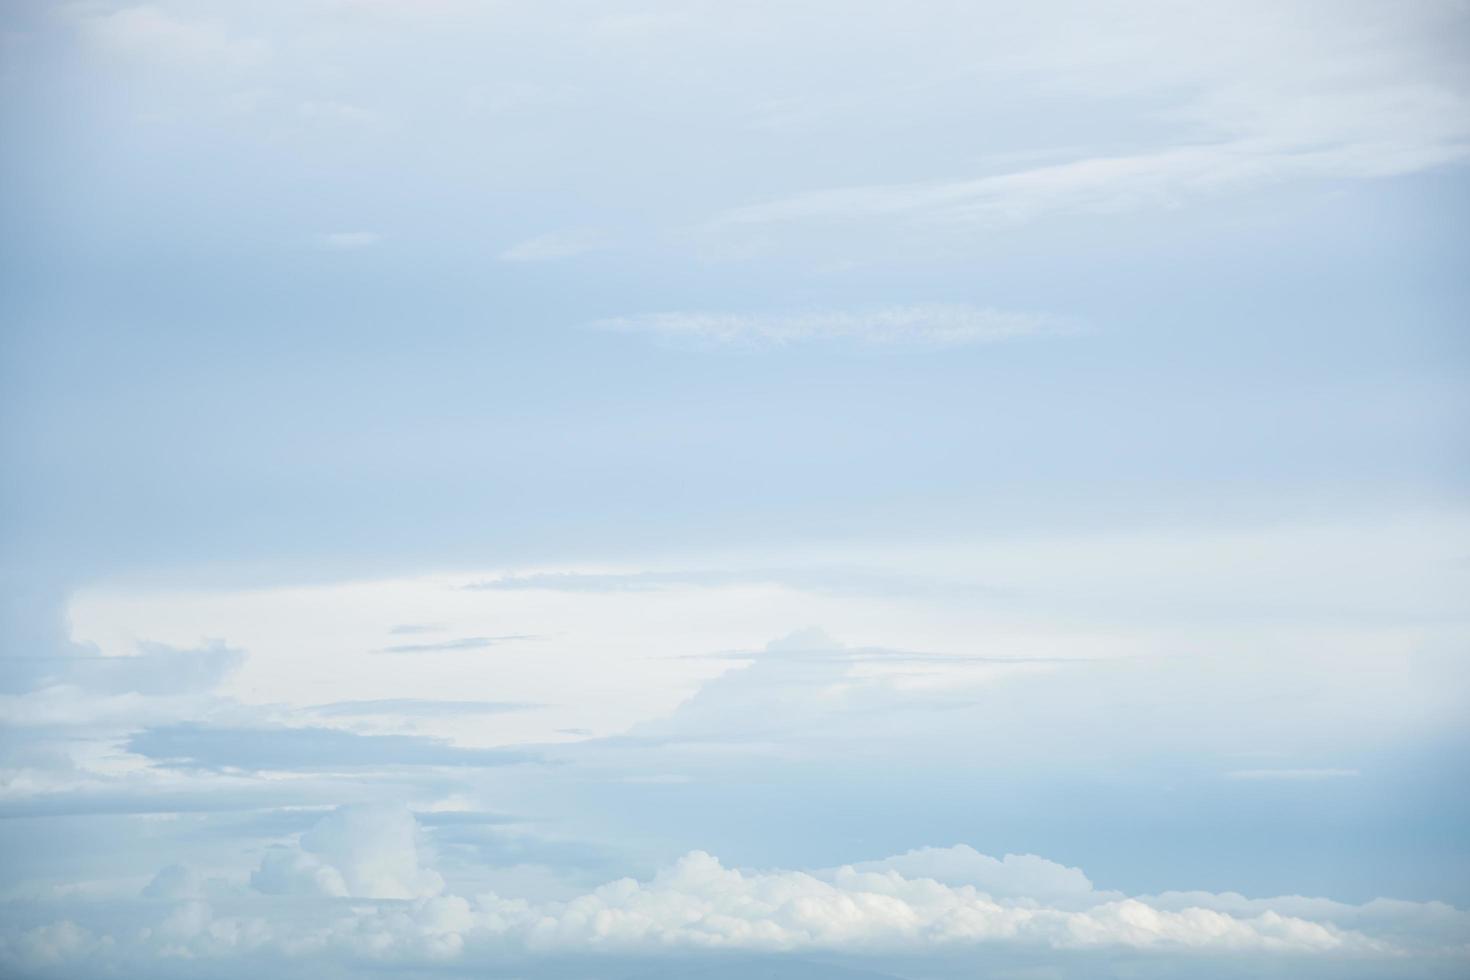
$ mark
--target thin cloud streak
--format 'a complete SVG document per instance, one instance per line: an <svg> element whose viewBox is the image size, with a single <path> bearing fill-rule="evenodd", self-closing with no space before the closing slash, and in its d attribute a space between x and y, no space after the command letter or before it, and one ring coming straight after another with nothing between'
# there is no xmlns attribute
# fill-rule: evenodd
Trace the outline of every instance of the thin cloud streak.
<svg viewBox="0 0 1470 980"><path fill-rule="evenodd" d="M507 713L540 709L546 705L530 702L416 699L394 699L357 700L325 703L304 709L318 716L335 717L355 717L393 715L409 717L437 717L449 715L477 715Z"/></svg>
<svg viewBox="0 0 1470 980"><path fill-rule="evenodd" d="M889 219L993 225L1016 224L1059 212L1114 214L1150 207L1171 208L1186 199L1223 190L1299 178L1375 178L1412 173L1464 160L1470 153L1470 143L1460 137L1417 144L1369 143L1328 146L1279 147L1252 141L1178 147L1134 155L1088 157L1064 163L969 179L922 181L819 189L727 210L711 221L712 228L821 220Z"/></svg>
<svg viewBox="0 0 1470 980"><path fill-rule="evenodd" d="M377 652L394 654L417 653L448 652L481 649L505 643L523 640L532 640L540 637L532 634L506 634L508 635L468 637L435 643L403 644L383 648Z"/></svg>
<svg viewBox="0 0 1470 980"><path fill-rule="evenodd" d="M651 336L659 340L723 347L775 348L807 343L848 343L876 347L952 348L1028 338L1077 334L1081 326L1057 316L1003 311L960 304L931 303L888 307L865 311L824 311L788 313L671 312L614 317L592 322L589 327L601 331Z"/></svg>

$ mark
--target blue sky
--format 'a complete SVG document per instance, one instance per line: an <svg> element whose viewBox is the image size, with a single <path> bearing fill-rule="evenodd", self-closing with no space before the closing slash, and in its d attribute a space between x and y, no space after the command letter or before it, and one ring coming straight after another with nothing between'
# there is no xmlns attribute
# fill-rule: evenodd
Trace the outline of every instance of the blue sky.
<svg viewBox="0 0 1470 980"><path fill-rule="evenodd" d="M1465 462L1470 20L1460 3L580 3L367 0L21 3L0 11L0 592L0 962L6 975L686 977L1461 976L1470 939L1467 640L1470 551Z"/></svg>

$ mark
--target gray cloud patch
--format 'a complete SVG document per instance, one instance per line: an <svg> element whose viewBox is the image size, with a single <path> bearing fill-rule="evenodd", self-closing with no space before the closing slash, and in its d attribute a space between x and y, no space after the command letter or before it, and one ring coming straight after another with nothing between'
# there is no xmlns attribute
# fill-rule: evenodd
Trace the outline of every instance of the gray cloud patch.
<svg viewBox="0 0 1470 980"><path fill-rule="evenodd" d="M146 729L128 738L127 749L165 766L214 770L311 770L416 766L492 767L536 761L537 756L518 750L457 747L436 739L398 735L361 735L325 728L217 728L188 723Z"/></svg>
<svg viewBox="0 0 1470 980"><path fill-rule="evenodd" d="M443 626L435 624L410 624L395 625L388 630L390 635L419 635L443 631Z"/></svg>
<svg viewBox="0 0 1470 980"><path fill-rule="evenodd" d="M60 685L68 685L103 694L172 695L209 690L246 660L245 651L214 643L195 649L178 649L161 644L142 643L137 654L129 656L67 656L28 658L33 680L30 686L34 689Z"/></svg>
<svg viewBox="0 0 1470 980"><path fill-rule="evenodd" d="M357 796L360 790L346 791L339 783L332 785L301 786L259 785L164 791L148 786L69 791L18 798L0 803L0 819L48 819L73 816L117 816L254 811L266 811L282 806L323 806Z"/></svg>

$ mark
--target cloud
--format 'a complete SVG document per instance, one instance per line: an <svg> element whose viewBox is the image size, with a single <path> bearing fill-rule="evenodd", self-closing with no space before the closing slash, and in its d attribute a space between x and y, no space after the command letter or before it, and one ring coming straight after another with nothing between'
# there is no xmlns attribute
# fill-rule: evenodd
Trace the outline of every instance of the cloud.
<svg viewBox="0 0 1470 980"><path fill-rule="evenodd" d="M307 122L358 126L378 122L378 115L370 110L354 104L336 101L304 101L297 106L297 114ZM371 239L363 244L375 244L381 237L370 233L362 233L340 232L323 238L365 236ZM337 247L360 247L355 245Z"/></svg>
<svg viewBox="0 0 1470 980"><path fill-rule="evenodd" d="M424 717L491 714L532 710L544 707L540 704L528 702L475 701L416 699L378 699L335 702L313 706L306 710L316 715L332 717L353 717L386 715Z"/></svg>
<svg viewBox="0 0 1470 980"><path fill-rule="evenodd" d="M435 739L401 735L360 735L328 728L224 728L187 723L146 729L131 736L126 743L127 750L166 766L203 769L302 770L412 766L486 767L517 764L535 760L531 753L514 749L460 748Z"/></svg>
<svg viewBox="0 0 1470 980"><path fill-rule="evenodd" d="M545 949L627 949L684 947L778 951L827 949L847 951L962 946L993 942L1035 944L1058 948L1123 946L1141 949L1390 953L1388 945L1326 923L1268 913L1242 919L1198 906L1178 911L1161 910L1136 899L1105 897L1080 911L1069 911L1027 898L1018 902L990 895L971 885L949 886L930 878L907 877L895 870L863 871L847 866L825 874L794 871L746 872L728 868L707 853L693 851L646 883L624 878L551 909L528 910L497 899L485 909L521 934L529 947Z"/></svg>
<svg viewBox="0 0 1470 980"><path fill-rule="evenodd" d="M467 637L440 642L396 645L384 648L378 652L389 653L417 653L446 652L481 649L508 642L537 639L537 636L529 634L506 634L508 635Z"/></svg>
<svg viewBox="0 0 1470 980"><path fill-rule="evenodd" d="M561 975L540 966L582 956L580 975L631 975L640 956L664 963L651 976L684 967L687 975L720 975L730 955L823 955L894 963L898 975L968 976L1027 955L1062 976L1093 976L1120 951L1172 975L1197 975L1227 956L1241 975L1306 968L1315 959L1340 975L1348 964L1379 976L1400 975L1399 967L1420 965L1414 976L1452 976L1466 961L1470 914L1446 905L1377 899L1358 905L1298 896L1258 899L1199 891L1136 897L1095 889L1082 871L1033 855L991 857L967 846L922 848L879 860L819 870L734 868L703 851L691 851L650 877L618 879L556 900L483 892L474 898L453 893L434 867L413 813L397 804L341 807L322 817L294 842L268 848L249 876L249 890L206 889L198 874L180 865L162 869L143 890L155 926L119 929L115 921L137 923L136 911L110 923L96 916L97 903L76 907L57 920L0 926L0 961L33 970L50 963L77 974L142 975L179 958L206 973L210 964L263 954L288 976L305 975L331 961L393 963L406 970L434 965L475 975L498 975L486 965L501 965L522 976ZM800 975L792 960L776 960L774 975Z"/></svg>
<svg viewBox="0 0 1470 980"><path fill-rule="evenodd" d="M405 899L430 897L443 890L443 880L436 872L421 868L417 825L411 812L397 804L341 807L313 826L295 846L269 849L250 881L254 889L269 894L303 894L339 897Z"/></svg>
<svg viewBox="0 0 1470 980"><path fill-rule="evenodd" d="M247 657L243 651L215 643L196 649L178 649L163 644L141 643L137 654L129 656L60 656L37 659L35 688L69 684L89 693L164 696L209 690L242 665Z"/></svg>
<svg viewBox="0 0 1470 980"><path fill-rule="evenodd" d="M927 878L952 886L970 886L998 898L1031 898L1046 902L1093 897L1093 884L1080 869L1065 866L1034 855L1005 855L1001 860L981 853L965 844L946 848L926 847L877 861L855 864L852 869L861 873L896 873L907 878Z"/></svg>
<svg viewBox="0 0 1470 980"><path fill-rule="evenodd" d="M145 899L176 901L201 898L204 893L204 882L202 876L196 871L181 864L174 864L161 869L139 894Z"/></svg>
<svg viewBox="0 0 1470 980"><path fill-rule="evenodd" d="M1023 338L1077 333L1078 327L1058 318L1036 314L1007 312L956 304L921 304L881 308L869 311L834 311L781 314L751 314L696 312L669 312L602 319L589 324L593 329L652 336L662 340L689 342L718 346L776 347L815 342L842 342L881 347L910 346L925 348L943 348L992 343Z"/></svg>
<svg viewBox="0 0 1470 980"><path fill-rule="evenodd" d="M957 181L925 181L816 190L727 211L716 220L717 225L762 224L810 220L896 219L972 223L988 225L1019 223L1057 212L1112 214L1152 207L1171 207L1190 197L1289 178L1376 177L1406 173L1463 159L1467 151L1457 144L1411 148L1307 147L1289 150L1243 142L1175 148L1129 156L1085 158L1053 165Z"/></svg>
<svg viewBox="0 0 1470 980"><path fill-rule="evenodd" d="M392 627L387 631L392 635L418 635L444 631L444 627L437 624L399 624Z"/></svg>
<svg viewBox="0 0 1470 980"><path fill-rule="evenodd" d="M603 233L590 229L577 229L540 235L518 243L505 249L498 256L503 261L520 262L546 261L572 257L606 247L607 241Z"/></svg>
<svg viewBox="0 0 1470 980"><path fill-rule="evenodd" d="M1036 18L1011 39L1015 50L980 49L954 77L972 78L978 70L1003 80L999 90L1053 91L1086 106L1092 100L1144 99L1151 108L1143 113L1118 112L1114 138L1102 147L1030 147L1044 163L997 165L969 173L931 174L811 188L723 210L711 222L718 229L800 222L917 224L931 230L940 225L1008 226L1064 213L1118 214L1171 208L1214 196L1296 181L1373 179L1417 173L1470 159L1470 92L1463 73L1450 68L1444 37L1464 35L1463 7L1439 3L1418 4L1387 20L1363 5L1237 4L1212 15L1146 3L1128 4L1089 24L1087 11L1036 6ZM972 110L985 104L971 89L963 98ZM1056 27L1059 16L1073 21L1076 31ZM1007 38L1003 24L996 23L994 38Z"/></svg>
<svg viewBox="0 0 1470 980"><path fill-rule="evenodd" d="M360 250L372 247L382 242L384 236L378 233L369 231L338 231L317 235L317 244L323 249L335 251L345 251Z"/></svg>

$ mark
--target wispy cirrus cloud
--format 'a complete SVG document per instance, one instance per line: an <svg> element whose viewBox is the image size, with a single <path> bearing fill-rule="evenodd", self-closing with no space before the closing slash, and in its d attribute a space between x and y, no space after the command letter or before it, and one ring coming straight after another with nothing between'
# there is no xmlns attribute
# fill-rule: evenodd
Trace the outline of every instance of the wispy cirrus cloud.
<svg viewBox="0 0 1470 980"><path fill-rule="evenodd" d="M724 347L770 348L809 343L846 343L877 347L949 348L1080 332L1080 325L1062 318L1043 314L1004 311L961 304L928 303L857 311L820 311L787 313L667 312L607 318L591 323L591 329L648 336L664 341Z"/></svg>
<svg viewBox="0 0 1470 980"><path fill-rule="evenodd" d="M435 717L449 715L478 715L533 710L544 706L531 702L505 701L485 701L392 698L386 699L343 701L316 705L308 709L312 714L331 717L399 716L407 717Z"/></svg>
<svg viewBox="0 0 1470 980"><path fill-rule="evenodd" d="M1308 5L1243 3L1212 13L1147 3L1078 35L1041 29L1010 51L994 50L955 70L949 79L972 78L982 62L1022 84L1120 100L1146 95L1153 105L1104 143L1030 147L1039 154L1025 166L998 154L967 168L896 171L875 178L776 193L715 213L708 226L714 230L804 222L837 224L847 229L879 223L995 227L1066 214L1117 214L1168 208L1293 182L1362 180L1418 173L1470 160L1470 93L1464 73L1447 68L1448 37L1463 36L1462 14L1452 4L1413 4L1396 17L1365 16L1371 4L1321 17Z"/></svg>
<svg viewBox="0 0 1470 980"><path fill-rule="evenodd" d="M1236 188L1302 178L1369 178L1409 173L1465 159L1470 147L1463 137L1422 142L1287 146L1254 140L1179 146L1131 155L1085 157L1061 163L965 179L919 181L816 189L726 210L714 218L715 227L807 221L833 221L885 219L985 225L1016 224L1055 213L1117 214L1147 207L1171 207L1189 199ZM1445 111L1451 110L1455 102L1446 98Z"/></svg>
<svg viewBox="0 0 1470 980"><path fill-rule="evenodd" d="M572 257L607 247L607 237L596 229L583 228L542 234L512 245L500 252L499 257L502 261L521 262L548 261Z"/></svg>
<svg viewBox="0 0 1470 980"><path fill-rule="evenodd" d="M508 635L464 637L440 642L400 644L383 648L377 652L388 653L423 653L446 652L483 649L499 644L522 640L536 639L536 635L528 634L506 634Z"/></svg>
<svg viewBox="0 0 1470 980"><path fill-rule="evenodd" d="M333 251L348 251L365 249L380 244L383 240L384 236L379 233L370 231L336 231L319 235L316 240L319 247Z"/></svg>

